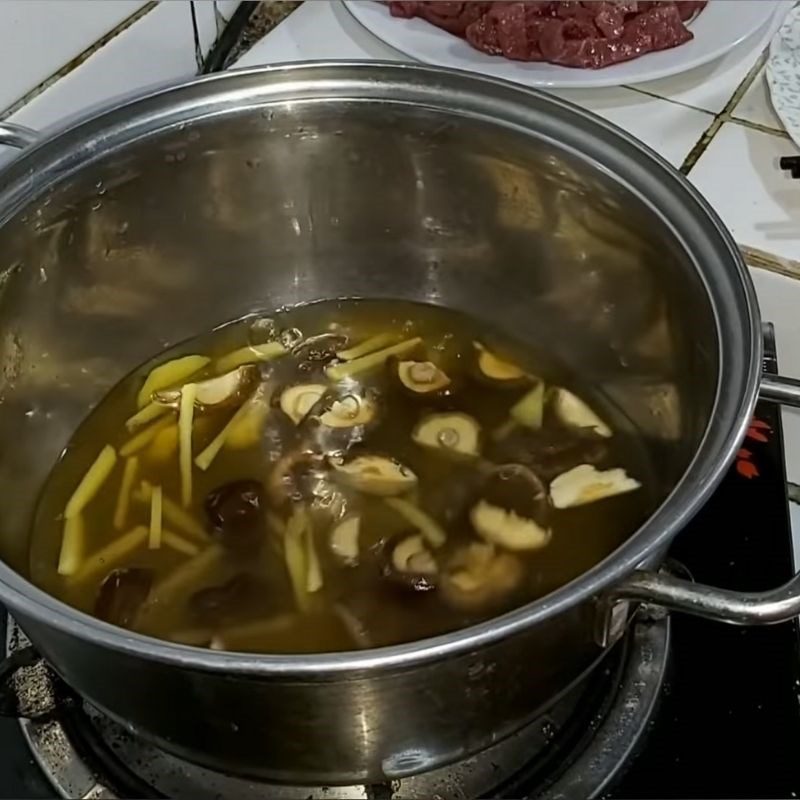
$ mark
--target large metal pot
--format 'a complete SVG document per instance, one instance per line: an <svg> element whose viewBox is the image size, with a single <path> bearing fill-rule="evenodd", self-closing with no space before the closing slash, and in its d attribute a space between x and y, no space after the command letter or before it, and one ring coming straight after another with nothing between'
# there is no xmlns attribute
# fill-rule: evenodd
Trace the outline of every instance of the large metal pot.
<svg viewBox="0 0 800 800"><path fill-rule="evenodd" d="M96 112L35 140L17 129L8 133L26 147L0 180L1 325L0 488L3 497L0 595L43 654L72 686L112 716L173 752L213 767L302 783L382 780L446 764L514 731L596 663L608 639L607 612L616 599L646 600L739 622L775 622L800 612L798 581L762 597L734 595L636 569L657 568L671 540L708 497L729 464L748 423L759 389L761 345L758 313L750 280L735 245L711 209L679 174L626 133L560 100L500 82L419 66L339 63L231 73L156 91ZM80 419L118 378L165 346L246 312L330 296L405 297L459 308L541 345L570 362L624 410L653 455L653 484L663 501L648 522L608 559L550 596L485 624L427 641L378 650L330 655L273 657L211 652L147 639L79 614L26 582L26 545L32 509L43 479ZM771 383L771 392L793 395L793 389Z"/></svg>

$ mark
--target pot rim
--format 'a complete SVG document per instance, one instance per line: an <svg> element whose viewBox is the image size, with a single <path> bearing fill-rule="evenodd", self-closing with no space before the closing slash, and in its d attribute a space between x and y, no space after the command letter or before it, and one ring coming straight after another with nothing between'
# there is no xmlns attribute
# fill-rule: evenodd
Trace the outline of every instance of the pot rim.
<svg viewBox="0 0 800 800"><path fill-rule="evenodd" d="M213 89L257 79L300 83L304 79L347 77L351 70L364 81L384 75L438 91L447 86L486 98L500 96L515 106L542 104L613 144L639 160L701 217L724 270L731 270L729 290L739 307L721 319L719 306L724 296L712 302L717 334L718 377L713 405L700 444L679 481L658 508L636 532L605 559L549 595L487 621L439 636L376 649L317 654L281 655L221 652L172 643L119 628L71 607L35 586L5 563L0 562L0 599L24 622L28 620L121 653L205 671L220 671L242 675L266 675L325 680L334 676L366 670L407 668L490 646L598 596L657 553L685 526L719 484L745 433L756 404L761 367L762 347L760 320L754 288L739 249L716 213L688 180L659 155L619 127L560 98L510 82L453 69L389 61L334 60L240 69L152 88L99 105L45 131L42 139L2 170L3 178L50 146L58 149L59 140L83 127L135 114L136 106L158 98L180 104L172 95L201 87L213 98ZM745 352L742 363L721 392L722 378L737 340ZM28 175L27 187L14 198L27 201L39 191ZM703 271L699 273L710 301L719 290ZM0 189L0 209L13 197L13 190ZM447 111L452 97L437 106ZM49 181L64 173L56 168ZM2 208L2 225L9 208ZM500 126L505 120L493 119Z"/></svg>

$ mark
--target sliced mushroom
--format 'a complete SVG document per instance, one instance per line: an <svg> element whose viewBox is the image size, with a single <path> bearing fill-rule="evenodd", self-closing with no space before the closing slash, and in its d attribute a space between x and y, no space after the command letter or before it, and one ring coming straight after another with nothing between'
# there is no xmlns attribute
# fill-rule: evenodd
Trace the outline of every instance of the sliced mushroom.
<svg viewBox="0 0 800 800"><path fill-rule="evenodd" d="M334 401L329 409L320 416L320 420L323 425L334 428L350 428L367 424L375 418L376 408L372 400L367 397L362 397L356 394L348 394L343 397Z"/></svg>
<svg viewBox="0 0 800 800"><path fill-rule="evenodd" d="M514 364L498 357L479 342L472 342L477 354L477 364L480 375L489 380L497 383L515 385L526 378L526 373L521 368Z"/></svg>
<svg viewBox="0 0 800 800"><path fill-rule="evenodd" d="M532 470L520 464L511 463L492 468L488 474L480 496L491 505L515 512L517 516L535 521L542 529L549 528L550 504L544 483Z"/></svg>
<svg viewBox="0 0 800 800"><path fill-rule="evenodd" d="M417 477L411 470L393 459L376 455L362 455L347 461L342 456L331 456L327 460L343 483L366 494L378 496L395 496L407 492L417 484Z"/></svg>
<svg viewBox="0 0 800 800"><path fill-rule="evenodd" d="M330 546L332 551L346 563L352 565L357 563L359 555L359 543L361 519L358 515L347 517L336 524L331 531L330 538Z"/></svg>
<svg viewBox="0 0 800 800"><path fill-rule="evenodd" d="M412 440L422 446L454 455L472 457L479 455L480 433L480 426L474 418L466 414L460 413L439 413L425 416L412 432Z"/></svg>
<svg viewBox="0 0 800 800"><path fill-rule="evenodd" d="M397 372L400 382L410 391L416 394L432 394L447 388L451 382L450 377L431 361L400 361L397 365Z"/></svg>
<svg viewBox="0 0 800 800"><path fill-rule="evenodd" d="M532 519L520 516L515 511L492 505L484 500L482 500L470 510L470 520L477 533L486 541L512 551L539 549L547 545L551 537L551 531L543 527Z"/></svg>
<svg viewBox="0 0 800 800"><path fill-rule="evenodd" d="M491 443L486 456L495 461L516 462L528 467L545 480L550 480L565 471L581 463L599 464L607 457L609 448L607 440L579 429L568 430L546 426L539 430L528 429L517 427L500 440Z"/></svg>
<svg viewBox="0 0 800 800"><path fill-rule="evenodd" d="M425 592L436 588L435 578L438 574L438 566L435 559L426 545L424 537L420 534L393 537L386 545L386 554L389 558L384 558L382 572L384 576L417 592Z"/></svg>
<svg viewBox="0 0 800 800"><path fill-rule="evenodd" d="M551 404L556 417L566 426L592 431L599 436L609 439L613 434L612 429L580 398L571 392L563 388L557 388L551 392Z"/></svg>
<svg viewBox="0 0 800 800"><path fill-rule="evenodd" d="M613 496L633 491L642 487L640 482L628 476L624 469L618 468L601 471L589 464L582 464L556 477L550 485L550 495L553 506L559 510L586 504Z"/></svg>
<svg viewBox="0 0 800 800"><path fill-rule="evenodd" d="M326 386L321 384L300 384L286 388L282 393L279 402L281 410L297 425L307 416L328 390Z"/></svg>
<svg viewBox="0 0 800 800"><path fill-rule="evenodd" d="M440 582L440 591L445 602L455 608L466 611L473 611L492 608L502 602L520 585L524 575L523 566L519 558L509 553L499 552L490 544L473 542L457 552L445 567Z"/></svg>
<svg viewBox="0 0 800 800"><path fill-rule="evenodd" d="M263 515L264 504L263 495L263 487L260 481L252 480L238 480L223 485L211 491L205 501L205 511L215 533L225 547L235 552L250 553L259 548L264 538L265 527Z"/></svg>
<svg viewBox="0 0 800 800"><path fill-rule="evenodd" d="M269 609L268 600L270 596L269 587L265 581L248 573L240 573L223 584L201 589L190 596L187 603L188 610L198 624L216 626L229 623L256 612L263 612Z"/></svg>
<svg viewBox="0 0 800 800"><path fill-rule="evenodd" d="M222 408L237 404L251 391L258 381L259 377L258 368L252 364L248 364L216 377L201 381L195 384L195 406L200 410L208 410ZM153 395L153 399L157 404L173 408L178 408L180 404L182 389L156 391Z"/></svg>
<svg viewBox="0 0 800 800"><path fill-rule="evenodd" d="M153 571L145 568L130 567L115 569L108 574L101 584L95 603L94 612L97 617L105 621L127 628L132 626L141 607L149 596L153 581Z"/></svg>

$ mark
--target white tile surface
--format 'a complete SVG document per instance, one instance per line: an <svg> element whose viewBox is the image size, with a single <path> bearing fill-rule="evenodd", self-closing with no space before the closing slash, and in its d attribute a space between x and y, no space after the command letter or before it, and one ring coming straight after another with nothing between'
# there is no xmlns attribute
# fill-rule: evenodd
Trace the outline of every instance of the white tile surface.
<svg viewBox="0 0 800 800"><path fill-rule="evenodd" d="M144 5L144 0L72 0L66 3L59 0L4 0L0 5L0 50L3 68L0 72L0 110L7 108L67 64L101 37Z"/></svg>
<svg viewBox="0 0 800 800"><path fill-rule="evenodd" d="M12 121L38 128L58 123L88 107L101 103L115 96L127 94L148 86L190 77L197 73L189 6L187 2L163 2L94 54L82 64L12 116Z"/></svg>
<svg viewBox="0 0 800 800"><path fill-rule="evenodd" d="M404 60L405 56L384 44L361 26L339 2L307 2L244 55L236 66L248 66L308 59L377 59ZM658 151L674 164L678 166L712 121L708 114L645 96L625 88L559 91L555 93L592 111L627 130Z"/></svg>
<svg viewBox="0 0 800 800"><path fill-rule="evenodd" d="M655 95L698 108L716 113L722 110L766 47L786 14L793 4L793 0L784 0L770 24L723 57L711 63L670 78L644 83L637 87Z"/></svg>
<svg viewBox="0 0 800 800"><path fill-rule="evenodd" d="M715 208L738 242L791 258L800 260L800 184L779 170L777 162L780 156L800 153L795 145L783 137L761 132L733 123L726 123L688 175ZM800 337L797 350L800 356Z"/></svg>
<svg viewBox="0 0 800 800"><path fill-rule="evenodd" d="M772 106L769 96L769 90L766 79L763 67L732 112L733 118L742 119L777 130L782 131L783 127Z"/></svg>
<svg viewBox="0 0 800 800"><path fill-rule="evenodd" d="M640 94L624 88L608 88L589 90L558 90L553 93L581 106L612 122L633 135L655 150L675 166L679 166L713 121L712 116L706 112L684 107Z"/></svg>
<svg viewBox="0 0 800 800"><path fill-rule="evenodd" d="M212 0L195 0L194 5L201 49L203 56L207 55L211 47L217 39L225 23L225 19L219 15L216 7L217 3Z"/></svg>

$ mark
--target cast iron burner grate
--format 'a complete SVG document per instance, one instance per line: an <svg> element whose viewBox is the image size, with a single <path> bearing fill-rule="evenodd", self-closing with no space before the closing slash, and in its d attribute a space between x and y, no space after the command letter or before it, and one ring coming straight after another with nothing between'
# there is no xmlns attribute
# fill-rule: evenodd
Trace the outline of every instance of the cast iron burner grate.
<svg viewBox="0 0 800 800"><path fill-rule="evenodd" d="M19 721L35 759L60 796L87 798L169 797L208 800L234 796L239 800L343 800L353 798L376 800L415 800L419 798L534 797L544 799L597 797L613 783L639 743L658 702L668 665L669 620L640 616L625 639L616 645L599 668L572 690L546 714L515 735L473 757L452 766L384 784L331 787L290 786L251 781L198 767L144 742L73 695L39 659L17 671L13 680L19 710L28 716ZM13 623L9 626L8 651L28 653L24 634Z"/></svg>

